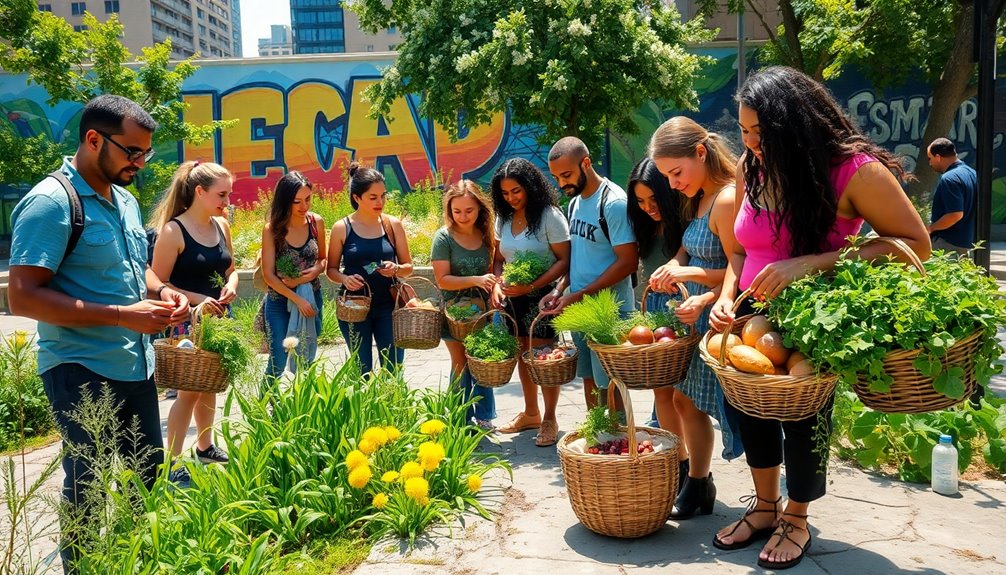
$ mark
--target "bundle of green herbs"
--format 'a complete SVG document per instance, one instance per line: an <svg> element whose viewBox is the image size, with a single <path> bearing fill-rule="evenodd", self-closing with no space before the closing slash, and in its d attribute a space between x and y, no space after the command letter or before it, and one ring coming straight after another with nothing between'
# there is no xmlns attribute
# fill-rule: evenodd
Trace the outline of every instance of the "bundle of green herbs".
<svg viewBox="0 0 1006 575"><path fill-rule="evenodd" d="M283 278L294 279L300 277L301 272L295 261L293 255L286 253L276 259L275 264L276 273Z"/></svg>
<svg viewBox="0 0 1006 575"><path fill-rule="evenodd" d="M547 271L551 266L551 262L548 257L531 250L518 250L511 261L504 262L502 277L505 283L509 285L529 285Z"/></svg>
<svg viewBox="0 0 1006 575"><path fill-rule="evenodd" d="M977 380L983 385L1002 368L995 363L1004 352L996 337L997 328L1006 324L1006 304L995 281L969 260L957 260L948 255L934 257L925 263L926 275L899 262L872 262L845 256L837 263L833 276L815 275L794 282L766 307L768 316L784 335L786 345L798 349L824 370L839 375L844 383L852 384L861 373L875 392L888 392L893 380L883 367L883 358L889 351L921 349L913 365L925 375L934 378L934 389L952 398L962 398L965 392L963 367L943 364L941 360L952 345L977 331L981 332L981 344L974 357Z"/></svg>
<svg viewBox="0 0 1006 575"><path fill-rule="evenodd" d="M252 348L247 344L246 335L242 333L241 324L233 319L205 314L200 316L197 324L199 332L199 349L218 354L221 359L221 364L231 384L251 365L254 357Z"/></svg>
<svg viewBox="0 0 1006 575"><path fill-rule="evenodd" d="M598 405L588 410L586 419L579 425L576 431L579 435L585 439L587 446L592 446L599 443L598 434L618 434L620 422L618 412L608 410L604 405Z"/></svg>
<svg viewBox="0 0 1006 575"><path fill-rule="evenodd" d="M585 295L580 301L568 306L557 316L552 321L553 327L558 331L583 332L589 340L599 344L616 345L621 343L621 318L620 311L621 303L610 289L605 289L593 295Z"/></svg>
<svg viewBox="0 0 1006 575"><path fill-rule="evenodd" d="M497 362L508 360L516 356L519 348L517 339L504 326L493 323L489 323L480 329L473 332L466 337L464 343L466 352L473 357L482 361Z"/></svg>

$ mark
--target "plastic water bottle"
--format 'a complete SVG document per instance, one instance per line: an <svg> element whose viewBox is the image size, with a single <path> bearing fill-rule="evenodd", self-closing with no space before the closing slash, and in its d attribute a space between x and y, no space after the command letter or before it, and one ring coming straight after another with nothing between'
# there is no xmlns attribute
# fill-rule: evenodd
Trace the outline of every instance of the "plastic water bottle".
<svg viewBox="0 0 1006 575"><path fill-rule="evenodd" d="M958 453L952 442L951 435L941 434L938 444L934 446L932 453L931 474L931 485L934 492L945 495L954 495L958 493Z"/></svg>

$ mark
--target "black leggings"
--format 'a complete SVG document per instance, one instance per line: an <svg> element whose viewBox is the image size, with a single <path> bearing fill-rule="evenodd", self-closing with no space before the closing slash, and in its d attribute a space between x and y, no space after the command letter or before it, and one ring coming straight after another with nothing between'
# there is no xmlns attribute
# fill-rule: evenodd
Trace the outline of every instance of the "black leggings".
<svg viewBox="0 0 1006 575"><path fill-rule="evenodd" d="M783 421L754 417L738 411L739 429L749 467L756 469L768 469L786 463L786 485L788 498L799 503L808 503L826 495L828 447L832 430L831 418L834 398L832 397L817 414L798 421ZM745 302L738 312L738 316L754 312L749 302ZM823 418L823 429L817 429L819 418ZM729 409L737 409L726 401ZM823 432L825 437L815 437ZM822 449L816 448L820 441Z"/></svg>

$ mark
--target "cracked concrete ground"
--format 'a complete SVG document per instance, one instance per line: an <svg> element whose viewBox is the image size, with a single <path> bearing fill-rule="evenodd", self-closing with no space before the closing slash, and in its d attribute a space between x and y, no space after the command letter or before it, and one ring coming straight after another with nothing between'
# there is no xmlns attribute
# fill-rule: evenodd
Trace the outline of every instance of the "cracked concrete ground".
<svg viewBox="0 0 1006 575"><path fill-rule="evenodd" d="M740 517L745 507L737 499L752 492L749 474L743 459L727 462L714 455L712 468L719 494L713 515L667 523L658 533L636 540L620 540L594 534L581 526L570 506L555 448L536 448L533 430L514 435L498 435L482 444L485 451L502 454L513 466L513 483L503 472L487 479L484 489L488 507L496 513L492 522L470 514L454 525L437 528L410 550L397 540L378 541L355 575L614 574L688 571L689 575L757 573L758 543L747 549L724 553L710 544L715 531ZM925 485L906 484L859 470L832 460L827 496L811 506L812 547L803 563L788 572L796 574L831 574L1006 575L1006 558L1001 533L1006 515L1006 483L1000 481L962 482L960 495L954 499L933 494ZM444 386L450 363L445 349L440 349L408 352L405 370L414 386ZM557 411L561 432L570 431L584 417L582 383L578 380L563 387ZM524 407L516 373L511 383L496 390L498 425L507 422ZM58 450L58 444L29 454L28 477L33 477ZM652 404L652 392L633 391L632 398L637 421L647 420ZM32 323L0 316L0 333L22 328L34 331ZM45 536L36 542L33 555L43 557L54 548L54 539ZM63 476L58 470L45 492L55 495ZM1006 378L998 376L992 388L1006 395ZM345 351L335 347L325 353L337 362ZM164 421L172 402L166 399L160 406Z"/></svg>

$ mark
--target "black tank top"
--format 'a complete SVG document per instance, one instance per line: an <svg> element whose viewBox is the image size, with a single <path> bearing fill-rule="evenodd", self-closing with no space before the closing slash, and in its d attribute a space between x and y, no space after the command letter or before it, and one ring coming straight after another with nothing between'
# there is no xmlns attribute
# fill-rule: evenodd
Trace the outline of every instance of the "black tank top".
<svg viewBox="0 0 1006 575"><path fill-rule="evenodd" d="M364 278L372 291L373 305L389 305L393 303L389 290L392 284L392 279L381 275L375 271L371 273L367 273L366 266L374 263L378 264L383 261L397 261L395 249L392 245L388 236L383 230L384 226L382 221L382 235L376 238L363 238L356 233L348 217L344 220L347 227L347 235L344 245L342 255L343 273L347 275L359 274Z"/></svg>
<svg viewBox="0 0 1006 575"><path fill-rule="evenodd" d="M217 231L219 242L211 247L204 246L195 240L178 219L171 219L178 225L184 238L184 248L177 258L170 277L170 283L181 289L215 298L220 295L221 288L214 284L214 274L226 281L226 274L232 263L232 256L227 247L226 238L221 226L215 219L211 219Z"/></svg>

